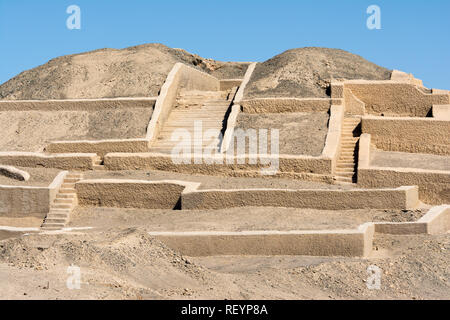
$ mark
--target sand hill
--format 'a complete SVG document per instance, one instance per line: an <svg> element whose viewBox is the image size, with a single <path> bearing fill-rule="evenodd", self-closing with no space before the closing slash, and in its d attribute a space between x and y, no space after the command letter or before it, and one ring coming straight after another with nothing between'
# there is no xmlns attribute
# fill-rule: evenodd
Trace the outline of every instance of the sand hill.
<svg viewBox="0 0 450 320"><path fill-rule="evenodd" d="M161 87L174 64L181 62L209 73L219 78L240 78L244 76L248 63L227 63L203 58L181 49L173 49L161 44L146 44L120 50L112 49L103 49L84 53L58 57L39 67L25 71L0 86L0 99L8 100L55 99L130 97L143 96L157 96Z"/></svg>
<svg viewBox="0 0 450 320"><path fill-rule="evenodd" d="M349 79L383 80L390 79L391 71L368 61L358 55L352 54L343 50L324 48L309 47L305 48L291 49L264 62L257 65L250 82L246 88L245 98L266 97L327 97L327 90L331 80Z"/></svg>
<svg viewBox="0 0 450 320"><path fill-rule="evenodd" d="M157 96L161 87L174 64L181 62L209 73L219 78L242 78L249 63L223 62L204 58L181 49L173 49L161 44L146 44L119 50L115 49L102 49L84 53L58 57L41 66L23 72L0 86L0 99L9 100L94 98ZM389 79L391 71L376 65L358 56L342 50L322 48L300 48L286 51L258 65L246 90L245 98L278 96L287 97L326 97L328 85L332 79L359 79L378 80Z"/></svg>

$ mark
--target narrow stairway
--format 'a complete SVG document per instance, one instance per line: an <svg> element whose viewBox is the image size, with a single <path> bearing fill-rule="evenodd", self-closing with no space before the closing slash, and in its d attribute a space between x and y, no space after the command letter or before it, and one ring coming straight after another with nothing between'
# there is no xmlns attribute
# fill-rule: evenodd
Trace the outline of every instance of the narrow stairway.
<svg viewBox="0 0 450 320"><path fill-rule="evenodd" d="M341 141L341 145L340 152L336 167L335 176L336 181L342 183L347 184L356 183L357 163L357 147L359 139L360 133L360 125L361 119L356 117L348 117L344 119L342 130Z"/></svg>
<svg viewBox="0 0 450 320"><path fill-rule="evenodd" d="M227 91L181 91L177 99L176 103L168 119L154 144L151 149L152 152L168 153L170 154L175 146L181 147L184 150L189 150L193 153L201 150L202 152L207 147L211 150L219 151L221 141L221 134L226 120L227 112L236 92L237 88ZM187 136L182 138L175 133L189 132ZM176 134L174 137L175 141L172 141L172 134ZM205 135L208 130L209 133Z"/></svg>
<svg viewBox="0 0 450 320"><path fill-rule="evenodd" d="M77 205L77 196L75 188L75 183L79 181L83 178L83 173L69 173L65 178L53 202L50 207L50 211L47 215L41 228L43 230L60 230L65 227L68 222L70 218L70 214Z"/></svg>

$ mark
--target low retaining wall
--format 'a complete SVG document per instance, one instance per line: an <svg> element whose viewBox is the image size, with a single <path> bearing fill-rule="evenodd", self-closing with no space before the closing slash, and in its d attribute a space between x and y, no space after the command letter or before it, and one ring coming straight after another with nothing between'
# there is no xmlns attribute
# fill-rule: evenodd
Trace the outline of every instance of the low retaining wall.
<svg viewBox="0 0 450 320"><path fill-rule="evenodd" d="M444 205L440 206L434 207L428 211L429 212L416 222L395 223L385 222L375 223L375 231L379 233L400 235L415 234L432 234L430 235L444 234L450 231L450 205Z"/></svg>
<svg viewBox="0 0 450 320"><path fill-rule="evenodd" d="M388 151L398 151L414 153L426 153L442 155L450 155L450 141L449 137L450 129L450 121L438 120L431 118L409 118L364 116L362 119L362 132L371 134L372 142L377 148Z"/></svg>
<svg viewBox="0 0 450 320"><path fill-rule="evenodd" d="M364 169L358 168L358 185L371 188L384 187L395 187L405 185L417 185L419 188L419 199L424 202L430 204L437 204L450 203L450 172L444 171L424 170L409 168L391 168L371 167Z"/></svg>
<svg viewBox="0 0 450 320"><path fill-rule="evenodd" d="M224 79L220 80L220 91L224 91L232 89L232 88L241 86L243 79Z"/></svg>
<svg viewBox="0 0 450 320"><path fill-rule="evenodd" d="M198 186L198 183L193 183L167 180L157 181L125 180L121 179L101 179L97 180L84 180L76 183L76 187L79 206L95 206L108 207L131 208L164 209L174 209L179 201L181 194L185 189L189 190Z"/></svg>
<svg viewBox="0 0 450 320"><path fill-rule="evenodd" d="M407 185L417 185L419 188L419 199L425 203L436 204L450 203L450 172L446 171L429 170L410 168L370 167L370 156L371 134L363 134L360 138L359 146L357 182L363 187L375 188L380 187L397 187Z"/></svg>
<svg viewBox="0 0 450 320"><path fill-rule="evenodd" d="M143 152L147 152L149 143L146 139L127 139L121 140L117 139L115 140L80 141L55 141L49 144L45 149L46 152L55 153L68 153L72 152L83 153L95 153L102 156L110 152L124 152L128 153Z"/></svg>
<svg viewBox="0 0 450 320"><path fill-rule="evenodd" d="M64 170L93 170L93 163L97 155L88 153L84 154L72 153L74 154L57 154L49 155L40 153L22 152L0 152L0 163L7 165L10 165L24 167L35 167L56 168Z"/></svg>
<svg viewBox="0 0 450 320"><path fill-rule="evenodd" d="M97 111L103 109L115 109L138 108L153 108L156 102L156 97L140 97L136 98L125 98L103 99L78 99L56 100L6 100L0 101L0 111L80 111Z"/></svg>
<svg viewBox="0 0 450 320"><path fill-rule="evenodd" d="M219 232L154 232L148 233L183 255L192 256L233 255L300 255L323 256L345 256L364 257L369 255L372 250L374 228L373 224L366 224L355 230L304 231L290 231L286 232L272 231Z"/></svg>
<svg viewBox="0 0 450 320"><path fill-rule="evenodd" d="M326 210L374 209L411 209L416 207L418 203L418 192L417 187L401 187L394 189L379 189L329 190L324 189L304 190L262 189L209 190L199 190L187 193L183 193L181 202L183 210L215 209L235 207L277 207L308 208Z"/></svg>
<svg viewBox="0 0 450 320"><path fill-rule="evenodd" d="M432 110L432 114L434 119L441 120L450 121L450 104L446 105L433 105Z"/></svg>
<svg viewBox="0 0 450 320"><path fill-rule="evenodd" d="M299 112L326 112L330 109L331 105L341 105L341 99L315 98L307 98L303 99L297 98L257 98L255 99L242 100L240 103L243 112L252 114L263 113L276 113Z"/></svg>
<svg viewBox="0 0 450 320"><path fill-rule="evenodd" d="M50 206L54 199L64 179L68 172L66 171L60 173L48 187L17 186L1 185L0 188L0 217L35 217L44 219L50 210Z"/></svg>
<svg viewBox="0 0 450 320"><path fill-rule="evenodd" d="M159 170L197 174L235 176L241 173L245 175L252 171L260 175L264 174L263 170L269 168L271 161L275 164L277 160L279 164L278 173L303 173L326 176L331 178L331 174L333 165L332 159L318 157L300 156L280 155L279 159L269 156L247 155L239 157L230 157L230 163L227 163L227 155L221 154L211 157L204 157L199 165L194 162L191 156L171 158L173 157L167 154L151 153L110 153L105 156L104 161L105 168L109 170ZM255 161L255 164L250 163L250 160Z"/></svg>
<svg viewBox="0 0 450 320"><path fill-rule="evenodd" d="M426 117L430 112L433 105L446 104L450 103L450 94L432 93L426 93L417 88L418 83L407 78L404 79L376 81L364 80L349 80L342 82L333 82L331 88L332 98L344 98L345 89L350 89L353 95L365 105L365 111L370 114L377 115L394 116Z"/></svg>

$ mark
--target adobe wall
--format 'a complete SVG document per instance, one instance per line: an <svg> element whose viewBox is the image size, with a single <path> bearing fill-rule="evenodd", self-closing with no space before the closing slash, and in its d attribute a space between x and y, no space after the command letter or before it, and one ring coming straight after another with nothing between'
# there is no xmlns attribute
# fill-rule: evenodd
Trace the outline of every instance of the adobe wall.
<svg viewBox="0 0 450 320"><path fill-rule="evenodd" d="M174 181L146 181L118 179L101 179L97 180L84 180L77 182L75 187L77 192L79 206L95 206L108 207L131 208L164 209L173 209L177 204L182 193L189 184L189 183Z"/></svg>
<svg viewBox="0 0 450 320"><path fill-rule="evenodd" d="M96 99L78 99L56 100L4 100L0 101L0 111L97 111L103 109L116 109L139 108L153 108L156 102L157 97L142 97L134 98L130 97L130 98Z"/></svg>
<svg viewBox="0 0 450 320"><path fill-rule="evenodd" d="M50 210L50 206L53 200L54 200L67 172L61 172L48 187L16 186L0 185L0 217L35 217L40 219L44 219Z"/></svg>
<svg viewBox="0 0 450 320"><path fill-rule="evenodd" d="M232 89L232 88L241 86L243 79L224 79L220 80L220 91L224 91Z"/></svg>
<svg viewBox="0 0 450 320"><path fill-rule="evenodd" d="M371 135L372 143L378 148L387 151L397 151L415 153L427 153L441 155L450 155L450 141L449 137L450 131L450 121L438 120L431 118L410 118L366 116L362 118L362 133L367 133Z"/></svg>
<svg viewBox="0 0 450 320"><path fill-rule="evenodd" d="M231 109L231 111L228 117L226 125L226 129L224 134L220 148L220 152L226 152L231 142L235 128L238 116L241 111L241 107L240 102L243 98L244 92L247 85L255 68L257 63L251 63L247 69L243 79L235 95Z"/></svg>
<svg viewBox="0 0 450 320"><path fill-rule="evenodd" d="M379 222L375 223L375 231L378 233L401 235L414 234L430 234L434 235L447 233L450 229L450 205L442 205L431 208L422 218L415 222L405 222L401 223L385 222Z"/></svg>
<svg viewBox="0 0 450 320"><path fill-rule="evenodd" d="M425 117L430 114L433 105L441 105L450 104L450 96L448 92L436 91L429 93L425 90L418 89L423 86L420 80L415 79L410 75L398 76L393 72L392 79L379 81L363 80L348 80L340 82L333 82L331 85L331 95L332 99L344 99L346 104L349 103L350 114L361 109L363 105L365 113L374 115L416 117ZM354 98L358 100L357 104Z"/></svg>
<svg viewBox="0 0 450 320"><path fill-rule="evenodd" d="M419 199L424 202L430 204L439 204L450 203L450 173L446 171L425 170L409 168L387 168L371 167L364 169L358 169L358 185L369 188L386 187L396 187L404 185L415 185L419 186Z"/></svg>
<svg viewBox="0 0 450 320"><path fill-rule="evenodd" d="M105 156L104 161L105 168L109 170L158 170L178 172L197 174L235 176L241 174L245 176L251 171L261 176L261 169L268 168L269 159L275 159L277 158L263 157L263 162L259 156L246 155L241 157L237 156L230 157L230 164L227 163L226 155L221 154L203 159L202 164L196 164L191 161L191 157L173 157L167 154L149 153L110 153ZM333 160L321 157L279 155L279 172L284 173L305 173L315 175L331 176L333 164ZM256 163L255 164L249 163L252 158ZM184 158L188 163L183 163ZM208 160L211 164L204 163ZM238 163L242 160L243 164Z"/></svg>
<svg viewBox="0 0 450 320"><path fill-rule="evenodd" d="M84 154L72 153L74 154L55 154L51 155L47 154L26 152L0 152L0 163L7 165L10 165L24 167L35 167L56 168L64 170L93 170L93 163L97 155L88 153Z"/></svg>
<svg viewBox="0 0 450 320"><path fill-rule="evenodd" d="M276 113L299 112L328 112L332 104L336 105L340 105L341 103L340 99L316 98L306 98L302 99L298 98L258 98L239 101L242 107L242 111L246 113L256 114L259 113Z"/></svg>
<svg viewBox="0 0 450 320"><path fill-rule="evenodd" d="M415 86L407 83L397 83L393 81L365 81L359 80L357 81L345 81L344 87L350 89L355 96L365 104L365 110L368 114L389 116L393 115L398 116L425 117L429 114L433 105L438 104L450 104L450 95L438 94L428 94L421 91Z"/></svg>
<svg viewBox="0 0 450 320"><path fill-rule="evenodd" d="M214 209L237 207L248 207L255 206L303 208L309 208L325 210L375 209L410 209L415 208L418 203L418 194L417 187L402 187L395 189L380 189L372 190L368 189L340 190L294 190L272 189L250 189L228 190L200 190L188 193L183 193L181 202L183 210Z"/></svg>
<svg viewBox="0 0 450 320"><path fill-rule="evenodd" d="M113 152L125 152L129 153L142 152L147 152L149 142L145 139L122 139L124 140L115 139L113 140L82 141L55 141L49 144L45 149L46 152L55 153L69 153L73 152L82 153L95 153L103 157L106 153Z"/></svg>
<svg viewBox="0 0 450 320"><path fill-rule="evenodd" d="M363 134L360 138L360 142L357 181L359 186L372 188L383 187L397 187L407 185L417 185L419 188L419 199L425 203L434 204L439 204L450 203L450 172L446 171L432 170L427 170L412 168L402 168L374 167L370 166L370 154L371 134Z"/></svg>
<svg viewBox="0 0 450 320"><path fill-rule="evenodd" d="M340 256L363 257L368 256L372 250L374 227L371 223L354 230L299 231L280 232L276 231L259 231L253 232L249 231L235 232L154 232L148 233L183 255L192 256L235 255L300 255L323 256Z"/></svg>

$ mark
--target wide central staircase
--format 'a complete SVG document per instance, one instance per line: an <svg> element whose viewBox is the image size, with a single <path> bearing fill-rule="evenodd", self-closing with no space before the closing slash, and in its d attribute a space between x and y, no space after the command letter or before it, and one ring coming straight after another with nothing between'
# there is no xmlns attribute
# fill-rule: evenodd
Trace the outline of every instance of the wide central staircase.
<svg viewBox="0 0 450 320"><path fill-rule="evenodd" d="M226 120L228 110L237 88L226 91L181 91L177 98L176 104L172 110L170 115L158 137L151 149L152 152L169 153L176 147L188 150L192 153L200 151L202 152L207 146L209 150L219 151L221 142L221 138ZM188 133L182 137L183 132Z"/></svg>

